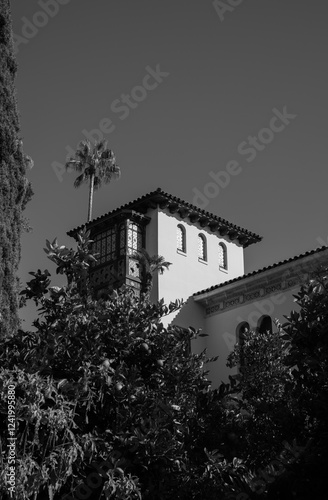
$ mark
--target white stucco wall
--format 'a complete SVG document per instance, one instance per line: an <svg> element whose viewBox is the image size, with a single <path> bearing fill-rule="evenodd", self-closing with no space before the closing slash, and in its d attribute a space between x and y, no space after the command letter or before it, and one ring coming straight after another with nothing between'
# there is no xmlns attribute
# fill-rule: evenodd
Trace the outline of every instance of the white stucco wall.
<svg viewBox="0 0 328 500"><path fill-rule="evenodd" d="M181 327L186 328L192 327L192 328L201 333L205 333L205 318L204 311L203 307L195 302L192 296L188 298L185 304L174 318L172 323ZM194 354L198 354L202 352L206 347L206 337L199 337L191 341L191 349Z"/></svg>
<svg viewBox="0 0 328 500"><path fill-rule="evenodd" d="M288 316L292 309L299 310L299 306L294 301L293 294L297 293L298 287L267 296L263 299L233 308L221 313L212 315L204 318L204 332L208 334L208 337L204 337L204 344L210 357L219 355L218 361L209 365L208 369L210 370L208 377L212 382L212 388L216 387L222 382L229 383L228 376L237 373L237 369L232 370L226 366L226 361L228 356L233 349L236 342L236 333L238 325L244 321L248 322L251 328L256 328L258 321L263 315L269 315L272 320L277 319L282 323L286 322L284 315ZM204 309L202 314L206 315ZM273 329L275 327L273 322Z"/></svg>
<svg viewBox="0 0 328 500"><path fill-rule="evenodd" d="M165 303L179 299L186 299L194 293L198 291L242 275L244 271L244 260L243 247L239 244L220 236L201 226L186 219L182 219L176 214L171 214L167 211L159 209L148 210L147 215L151 217L151 221L148 225L146 231L146 248L150 255L156 254L161 255L168 261L172 263L169 270L158 276L158 280L154 280L153 299L164 298ZM206 237L207 245L207 263L198 261L198 236L199 232ZM186 232L186 254L177 251L177 224L182 224ZM217 245L221 242L227 246L227 255L228 271L219 270L218 259L219 253Z"/></svg>

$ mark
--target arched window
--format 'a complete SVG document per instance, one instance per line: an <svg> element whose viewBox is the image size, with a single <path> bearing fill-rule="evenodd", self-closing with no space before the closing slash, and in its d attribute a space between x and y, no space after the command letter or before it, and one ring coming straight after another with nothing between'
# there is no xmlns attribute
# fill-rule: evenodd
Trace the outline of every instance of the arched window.
<svg viewBox="0 0 328 500"><path fill-rule="evenodd" d="M185 253L186 251L186 238L185 229L180 223L177 227L177 250L178 250Z"/></svg>
<svg viewBox="0 0 328 500"><path fill-rule="evenodd" d="M266 315L264 315L258 320L258 324L257 329L258 333L262 334L267 333L267 332L272 333L272 321L270 316Z"/></svg>
<svg viewBox="0 0 328 500"><path fill-rule="evenodd" d="M220 243L219 246L219 266L222 270L223 269L227 270L227 249L225 244L224 243Z"/></svg>
<svg viewBox="0 0 328 500"><path fill-rule="evenodd" d="M203 234L199 234L198 237L198 258L204 261L207 261L207 249L206 238Z"/></svg>
<svg viewBox="0 0 328 500"><path fill-rule="evenodd" d="M245 339L244 335L250 330L249 323L244 321L237 326L236 333L236 339L240 347L240 367L241 369L244 365L245 367L244 350L244 341Z"/></svg>

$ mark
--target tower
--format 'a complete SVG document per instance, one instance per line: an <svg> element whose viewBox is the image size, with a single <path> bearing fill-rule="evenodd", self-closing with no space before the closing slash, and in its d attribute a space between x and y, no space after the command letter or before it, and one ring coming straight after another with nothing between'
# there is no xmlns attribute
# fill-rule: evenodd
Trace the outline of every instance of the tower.
<svg viewBox="0 0 328 500"><path fill-rule="evenodd" d="M235 225L219 217L167 193L159 188L158 189L124 205L88 223L86 228L90 230L90 239L94 240L92 253L98 253L97 262L90 268L91 282L95 291L110 288L116 288L124 284L131 286L139 293L141 288L141 273L136 260L132 257L133 253L143 248L151 255L160 255L173 264L164 275L154 276L154 284L150 298L155 301L164 298L166 303L179 299L186 299L200 289L216 285L244 274L244 248L261 240L259 236ZM73 238L83 225L66 233Z"/></svg>

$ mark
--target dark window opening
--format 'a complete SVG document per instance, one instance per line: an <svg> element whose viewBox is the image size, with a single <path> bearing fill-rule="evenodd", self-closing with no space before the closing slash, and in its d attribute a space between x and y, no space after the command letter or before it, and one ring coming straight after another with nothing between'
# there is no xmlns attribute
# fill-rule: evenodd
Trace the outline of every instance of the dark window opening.
<svg viewBox="0 0 328 500"><path fill-rule="evenodd" d="M261 317L258 322L258 325L257 329L258 333L263 334L267 333L268 331L271 335L272 331L272 322L271 317L266 315Z"/></svg>

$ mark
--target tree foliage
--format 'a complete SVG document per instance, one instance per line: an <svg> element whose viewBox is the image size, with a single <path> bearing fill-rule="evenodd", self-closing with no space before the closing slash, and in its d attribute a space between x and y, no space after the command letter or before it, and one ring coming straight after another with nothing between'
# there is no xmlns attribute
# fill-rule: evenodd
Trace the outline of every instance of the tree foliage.
<svg viewBox="0 0 328 500"><path fill-rule="evenodd" d="M89 498L137 499L186 498L202 498L202 477L208 457L205 451L209 409L221 399L218 392L210 391L205 368L206 352L196 355L188 354L188 342L198 334L195 330L172 327L164 328L161 318L182 306L178 301L167 306L162 301L152 305L149 300L139 300L131 289L123 287L106 300L93 300L88 280L88 266L94 258L89 252L88 232L80 233L76 251L58 245L57 241L47 242L46 252L57 267L57 272L67 276L67 284L62 287L51 286L49 270L30 273L33 277L22 294L22 301L33 300L39 308L40 317L34 321L35 332L20 332L15 338L2 342L0 355L1 416L6 414L6 390L11 383L16 386L17 436L17 475L18 499L36 499L78 498L81 491L89 491ZM4 491L5 462L2 456L2 487ZM1 429L2 443L5 435L4 425Z"/></svg>
<svg viewBox="0 0 328 500"><path fill-rule="evenodd" d="M242 423L242 457L249 465L258 466L264 462L274 458L283 440L290 438L290 433L298 417L298 407L290 397L290 386L292 379L291 370L284 364L288 351L288 343L284 338L286 332L279 328L272 332L259 333L254 331L245 332L242 345L238 344L228 358L228 367L240 366L240 370L238 390L240 397L238 401L238 410Z"/></svg>
<svg viewBox="0 0 328 500"><path fill-rule="evenodd" d="M290 499L325 498L326 492L324 465L328 459L328 284L327 269L321 268L309 282L302 286L295 298L299 311L292 311L283 325L277 323L277 329L272 333L245 332L242 345L238 345L228 359L228 366L236 366L242 362L237 390L236 406L232 415L232 423L239 432L240 440L237 455L241 460L240 465L245 470L239 472L233 468L233 463L229 462L224 463L224 467L230 467L232 476L241 483L240 491L246 492L249 498ZM285 453L290 456L286 463Z"/></svg>
<svg viewBox="0 0 328 500"><path fill-rule="evenodd" d="M26 178L26 169L31 166L31 159L24 154L21 139L14 83L17 67L13 49L12 31L9 0L0 0L0 65L1 69L0 84L0 337L7 337L14 334L19 324L17 313L18 305L17 297L18 293L18 285L16 275L20 258L20 235L26 224L21 214L32 195L31 185Z"/></svg>
<svg viewBox="0 0 328 500"><path fill-rule="evenodd" d="M164 327L160 318L179 309L179 301L166 305L162 301L152 304L147 293L139 299L131 288L123 287L102 299L94 300L89 281L89 265L95 258L90 252L89 232L81 231L76 250L60 246L57 241L47 241L45 251L56 267L56 273L66 275L67 283L61 287L52 285L49 271L36 270L21 295L22 304L32 299L39 308L39 316L34 322L35 332L22 332L0 343L0 439L1 457L0 492L5 500L7 392L9 387L16 386L17 498L24 500L54 500L73 498L143 500L160 499L195 500L223 498L227 500L304 498L325 498L324 467L328 457L327 350L327 275L322 273L302 288L296 298L300 311L292 311L284 325L278 324L274 333L247 332L242 347L237 345L227 362L231 367L243 361L240 373L215 390L210 390L205 363L210 361L204 352L197 355L188 353L188 342L201 334L192 328Z"/></svg>

